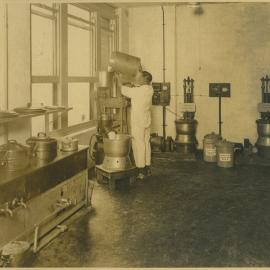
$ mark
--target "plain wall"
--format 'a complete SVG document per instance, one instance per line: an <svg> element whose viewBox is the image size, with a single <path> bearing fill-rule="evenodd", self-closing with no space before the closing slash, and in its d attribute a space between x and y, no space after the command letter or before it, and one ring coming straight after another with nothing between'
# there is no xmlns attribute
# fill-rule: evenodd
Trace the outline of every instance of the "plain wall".
<svg viewBox="0 0 270 270"><path fill-rule="evenodd" d="M257 110L257 105L261 100L261 88L260 79L268 73L270 65L269 38L270 26L270 3L220 3L218 4L202 4L203 13L199 15L194 13L196 9L190 5L165 6L166 39L166 76L172 84L172 94L177 95L177 99L172 98L170 109L179 113L179 104L182 100L183 91L182 80L190 75L195 81L195 102L197 107L196 118L199 123L197 135L201 147L202 140L204 135L213 131L218 132L218 99L208 97L209 82L231 82L231 98L223 98L222 103L223 138L233 141L243 142L243 138L250 138L252 143L256 142L257 136L255 120L259 117ZM154 74L154 81L162 80L162 44L161 9L158 5L150 7L137 7L129 9L129 52L142 58L143 65ZM161 134L161 109L153 107L153 124L152 131L157 130ZM168 119L168 126L167 131L168 135L175 136L174 119L171 115Z"/></svg>
<svg viewBox="0 0 270 270"><path fill-rule="evenodd" d="M16 107L25 106L30 100L30 4L12 4L1 4L1 45L0 49L1 75L2 83L1 81L0 94L2 99L1 104L2 109L12 110ZM21 121L16 121L6 125L6 130L1 125L0 142L5 143L7 139L14 139L22 143L30 136L30 119ZM6 23L9 27L6 28Z"/></svg>

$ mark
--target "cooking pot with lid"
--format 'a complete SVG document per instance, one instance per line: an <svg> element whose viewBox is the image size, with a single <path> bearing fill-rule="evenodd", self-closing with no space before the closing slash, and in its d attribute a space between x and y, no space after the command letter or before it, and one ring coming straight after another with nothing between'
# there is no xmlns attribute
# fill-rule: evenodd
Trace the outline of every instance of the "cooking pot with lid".
<svg viewBox="0 0 270 270"><path fill-rule="evenodd" d="M10 140L5 144L0 146L0 165L9 171L15 171L20 170L26 168L29 164L29 147L23 145L16 142L18 141L14 140Z"/></svg>
<svg viewBox="0 0 270 270"><path fill-rule="evenodd" d="M45 133L41 132L35 137L31 137L25 141L29 145L30 145L32 151L32 155L38 158L36 159L49 161L53 159L57 156L57 140L49 137L48 137Z"/></svg>

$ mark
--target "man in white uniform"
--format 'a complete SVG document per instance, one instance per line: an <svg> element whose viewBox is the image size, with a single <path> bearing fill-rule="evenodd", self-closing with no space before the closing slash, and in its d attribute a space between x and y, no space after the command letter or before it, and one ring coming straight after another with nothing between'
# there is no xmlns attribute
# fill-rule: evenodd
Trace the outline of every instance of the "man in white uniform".
<svg viewBox="0 0 270 270"><path fill-rule="evenodd" d="M153 90L151 83L152 81L152 76L149 72L143 71L138 74L137 78L137 82L134 87L122 86L121 91L123 95L131 99L131 125L132 145L133 152L136 165L139 169L139 173L138 178L143 179L144 177L144 172L147 171L148 176L150 173L151 155L150 138L151 110Z"/></svg>

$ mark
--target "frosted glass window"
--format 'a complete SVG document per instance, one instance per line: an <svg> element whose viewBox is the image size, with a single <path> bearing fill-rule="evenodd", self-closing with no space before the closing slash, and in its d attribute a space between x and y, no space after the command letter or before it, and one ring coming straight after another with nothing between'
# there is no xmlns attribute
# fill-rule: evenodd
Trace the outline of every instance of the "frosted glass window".
<svg viewBox="0 0 270 270"><path fill-rule="evenodd" d="M32 30L31 36L32 44L32 75L53 75L53 31L54 24L53 20L33 14L31 16L32 21L31 24L31 32Z"/></svg>
<svg viewBox="0 0 270 270"><path fill-rule="evenodd" d="M68 27L68 72L69 76L90 76L90 31L86 30L70 25Z"/></svg>
<svg viewBox="0 0 270 270"><path fill-rule="evenodd" d="M32 85L32 104L39 104L43 103L46 107L46 105L49 106L53 105L53 84L51 83L43 83L35 84L37 83L33 84Z"/></svg>
<svg viewBox="0 0 270 270"><path fill-rule="evenodd" d="M69 107L73 107L73 108L70 112L69 110L68 119L68 124L69 126L78 124L89 121L90 107L90 87L89 83L69 83L68 88L68 102Z"/></svg>

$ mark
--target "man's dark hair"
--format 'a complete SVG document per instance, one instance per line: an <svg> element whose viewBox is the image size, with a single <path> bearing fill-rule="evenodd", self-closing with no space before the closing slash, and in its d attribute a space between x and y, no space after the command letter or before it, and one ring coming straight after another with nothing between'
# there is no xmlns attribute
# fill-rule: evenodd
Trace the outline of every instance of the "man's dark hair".
<svg viewBox="0 0 270 270"><path fill-rule="evenodd" d="M147 83L151 83L152 81L152 76L149 72L145 71L142 71L142 74Z"/></svg>

